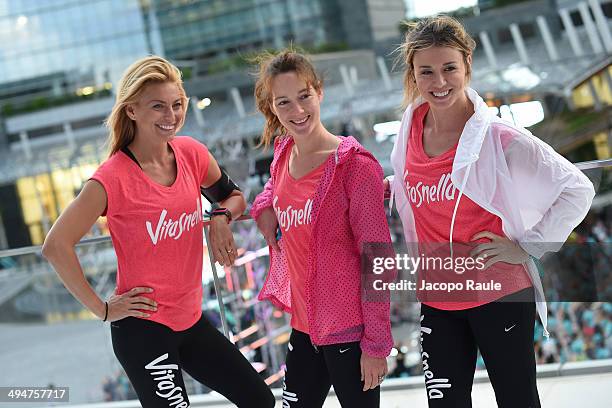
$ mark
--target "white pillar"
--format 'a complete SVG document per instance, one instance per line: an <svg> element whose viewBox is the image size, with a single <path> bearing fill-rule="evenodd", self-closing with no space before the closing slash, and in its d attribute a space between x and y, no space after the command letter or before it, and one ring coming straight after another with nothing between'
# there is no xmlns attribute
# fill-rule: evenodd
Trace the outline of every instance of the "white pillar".
<svg viewBox="0 0 612 408"><path fill-rule="evenodd" d="M343 64L342 63L339 67L340 72L342 79L344 85L348 96L353 96L354 92L352 84L349 75L347 67Z"/></svg>
<svg viewBox="0 0 612 408"><path fill-rule="evenodd" d="M575 56L582 56L584 53L576 32L575 28L572 21L568 9L560 9L559 12L560 15L571 46Z"/></svg>
<svg viewBox="0 0 612 408"><path fill-rule="evenodd" d="M497 61L495 53L491 43L487 32L483 31L479 33L479 37L482 43L489 64L493 69L497 69Z"/></svg>
<svg viewBox="0 0 612 408"><path fill-rule="evenodd" d="M356 67L355 66L351 66L349 70L349 71L351 82L353 85L357 85L358 81L358 72Z"/></svg>
<svg viewBox="0 0 612 408"><path fill-rule="evenodd" d="M197 106L198 100L198 98L194 96L193 95L190 99L190 105L193 113L196 120L196 122L200 128L204 127L205 123L202 112L201 111Z"/></svg>
<svg viewBox="0 0 612 408"><path fill-rule="evenodd" d="M612 95L612 78L607 67L603 71L603 75L605 79L608 89L608 90Z"/></svg>
<svg viewBox="0 0 612 408"><path fill-rule="evenodd" d="M578 8L585 27L587 32L590 43L594 53L597 54L603 52L603 48L596 29L593 21L591 18L590 12L588 6L585 2L578 3Z"/></svg>
<svg viewBox="0 0 612 408"><path fill-rule="evenodd" d="M73 130L72 129L71 125L68 121L63 124L64 135L65 134L68 145L72 151L74 151L76 147L75 139Z"/></svg>
<svg viewBox="0 0 612 408"><path fill-rule="evenodd" d="M383 58L383 57L380 56L376 58L377 65L379 69L385 88L388 91L392 89L392 86L388 70L385 62Z"/></svg>
<svg viewBox="0 0 612 408"><path fill-rule="evenodd" d="M27 160L31 160L32 158L32 154L31 147L30 145L28 136L26 131L21 131L19 134L21 145L22 148L25 154Z"/></svg>
<svg viewBox="0 0 612 408"><path fill-rule="evenodd" d="M244 118L246 115L244 105L240 94L238 89L235 87L230 88L230 93L236 109L238 114L240 118Z"/></svg>
<svg viewBox="0 0 612 408"><path fill-rule="evenodd" d="M551 61L557 61L559 58L555 45L546 20L543 16L537 16L536 20L541 34L545 44L547 52Z"/></svg>
<svg viewBox="0 0 612 408"><path fill-rule="evenodd" d="M601 111L602 107L602 103L593 82L593 78L590 78L587 83L590 93L593 99L594 105L596 111Z"/></svg>
<svg viewBox="0 0 612 408"><path fill-rule="evenodd" d="M608 53L612 53L612 38L609 27L607 18L604 14L602 10L600 2L597 0L588 0L596 22L600 34L603 40L604 46L607 52Z"/></svg>
<svg viewBox="0 0 612 408"><path fill-rule="evenodd" d="M509 27L514 41L515 46L521 60L525 65L529 64L529 58L526 49L519 27L516 23L512 23Z"/></svg>
<svg viewBox="0 0 612 408"><path fill-rule="evenodd" d="M576 110L576 107L573 100L573 91L571 88L567 87L564 90L564 97L570 111L572 111Z"/></svg>

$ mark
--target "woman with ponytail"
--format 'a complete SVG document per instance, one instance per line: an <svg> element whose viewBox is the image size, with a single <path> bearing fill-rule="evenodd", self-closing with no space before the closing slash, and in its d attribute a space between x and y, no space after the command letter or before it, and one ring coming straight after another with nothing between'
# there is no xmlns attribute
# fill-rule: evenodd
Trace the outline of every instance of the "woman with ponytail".
<svg viewBox="0 0 612 408"><path fill-rule="evenodd" d="M272 301L277 307L291 314L292 331L288 346L283 394L283 407L321 408L332 384L341 406L353 408L371 408L379 406L381 384L387 372L386 359L393 345L389 315L389 292L375 291L372 285L373 279L392 280L392 271L374 276L368 265L375 246L380 256L393 256L384 208L382 169L376 159L352 137L334 135L321 124L320 105L324 95L322 81L307 57L291 50L286 50L276 55L264 54L259 60L260 71L255 90L256 105L267 121L262 136L262 145L274 144L274 157L270 170L270 178L261 194L257 195L250 212L270 247L270 271L258 299ZM277 229L282 237L277 242Z"/></svg>

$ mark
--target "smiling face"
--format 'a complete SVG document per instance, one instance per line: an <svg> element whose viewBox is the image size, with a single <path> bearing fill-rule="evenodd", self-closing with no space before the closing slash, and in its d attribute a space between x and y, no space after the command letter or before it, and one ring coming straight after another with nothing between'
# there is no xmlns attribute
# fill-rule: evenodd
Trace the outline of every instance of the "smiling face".
<svg viewBox="0 0 612 408"><path fill-rule="evenodd" d="M320 103L322 99L322 93L317 93L317 91L296 73L292 71L276 75L273 79L271 85L271 92L272 96L271 107L272 110L288 133L295 137L306 137L314 132L321 125L320 120Z"/></svg>
<svg viewBox="0 0 612 408"><path fill-rule="evenodd" d="M468 81L466 73L467 69L463 55L460 51L452 47L438 46L432 47L415 52L413 60L414 73L416 81L416 85L421 96L433 107L440 109L447 108L458 102L462 102L466 97L464 91ZM467 56L468 64L471 64L471 56Z"/></svg>
<svg viewBox="0 0 612 408"><path fill-rule="evenodd" d="M186 103L185 99L178 84L171 82L163 82L161 83L151 83L145 86L137 102L126 107L126 111L129 117L135 122L137 135L161 138L167 141L172 139L182 124L186 109L185 105Z"/></svg>

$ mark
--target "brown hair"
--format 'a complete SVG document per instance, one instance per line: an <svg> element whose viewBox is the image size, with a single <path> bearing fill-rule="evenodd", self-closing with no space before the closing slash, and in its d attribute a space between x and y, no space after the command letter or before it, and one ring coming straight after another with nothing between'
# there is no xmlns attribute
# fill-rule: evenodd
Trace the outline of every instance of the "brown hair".
<svg viewBox="0 0 612 408"><path fill-rule="evenodd" d="M469 63L468 58L473 52L476 46L475 42L459 21L450 16L440 15L434 17L430 17L406 24L407 30L403 44L396 50L399 54L396 62L400 62L405 64L405 71L403 80L404 88L403 106L405 107L414 101L418 95L418 91L415 80L413 62L414 56L417 51L436 46L442 46L454 48L462 53L465 66L466 66L466 77L468 81L471 79L471 66Z"/></svg>
<svg viewBox="0 0 612 408"><path fill-rule="evenodd" d="M109 157L132 142L136 133L136 125L128 116L126 112L126 106L137 102L145 86L152 82L156 83L171 82L177 84L181 96L185 99L183 105L183 118L177 127L177 131L183 126L187 107L186 94L182 82L180 70L175 66L160 56L149 56L138 60L129 66L118 83L116 100L111 112L106 120L106 125L109 129L108 143L109 147Z"/></svg>
<svg viewBox="0 0 612 408"><path fill-rule="evenodd" d="M255 87L255 101L257 109L264 115L266 121L260 142L257 147L263 146L268 147L275 137L287 133L271 108L272 100L271 84L273 79L280 74L290 72L294 72L318 93L322 92L323 82L321 77L316 71L311 61L303 54L297 52L291 47L276 53L265 51L251 60L259 65L259 70Z"/></svg>

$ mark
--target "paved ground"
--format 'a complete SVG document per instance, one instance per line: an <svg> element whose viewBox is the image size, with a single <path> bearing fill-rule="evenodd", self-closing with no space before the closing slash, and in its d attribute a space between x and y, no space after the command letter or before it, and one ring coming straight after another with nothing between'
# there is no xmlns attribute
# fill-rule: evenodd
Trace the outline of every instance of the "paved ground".
<svg viewBox="0 0 612 408"><path fill-rule="evenodd" d="M603 375L587 375L538 379L538 387L541 399L542 408L574 408L584 406L591 408L609 408L612 404L612 373ZM383 392L381 398L381 408L427 408L427 402L424 389L418 389ZM472 394L474 408L497 408L491 383L475 384ZM323 408L339 408L340 404L335 400L326 402Z"/></svg>
<svg viewBox="0 0 612 408"><path fill-rule="evenodd" d="M609 408L612 404L612 373L604 374L591 374L560 377L543 378L538 380L538 387L541 399L541 407L546 408L574 408L579 407L600 408ZM411 389L397 390L383 390L381 397L381 408L427 408L427 402L424 389L420 387ZM491 383L485 382L474 385L472 396L474 408L497 408ZM220 408L228 408L234 405L222 403L212 405L206 404L211 397L202 398L194 397L192 401L192 406L212 406ZM329 396L323 408L342 408L334 396ZM282 408L281 402L277 402L276 408ZM387 380L390 386L396 380Z"/></svg>
<svg viewBox="0 0 612 408"><path fill-rule="evenodd" d="M51 383L60 386L70 387L70 401L81 403L102 400L102 381L104 377L111 374L119 368L112 350L108 327L99 321L76 321L51 325L29 324L0 324L0 386L46 386ZM19 404L20 408L25 408L25 405Z"/></svg>

